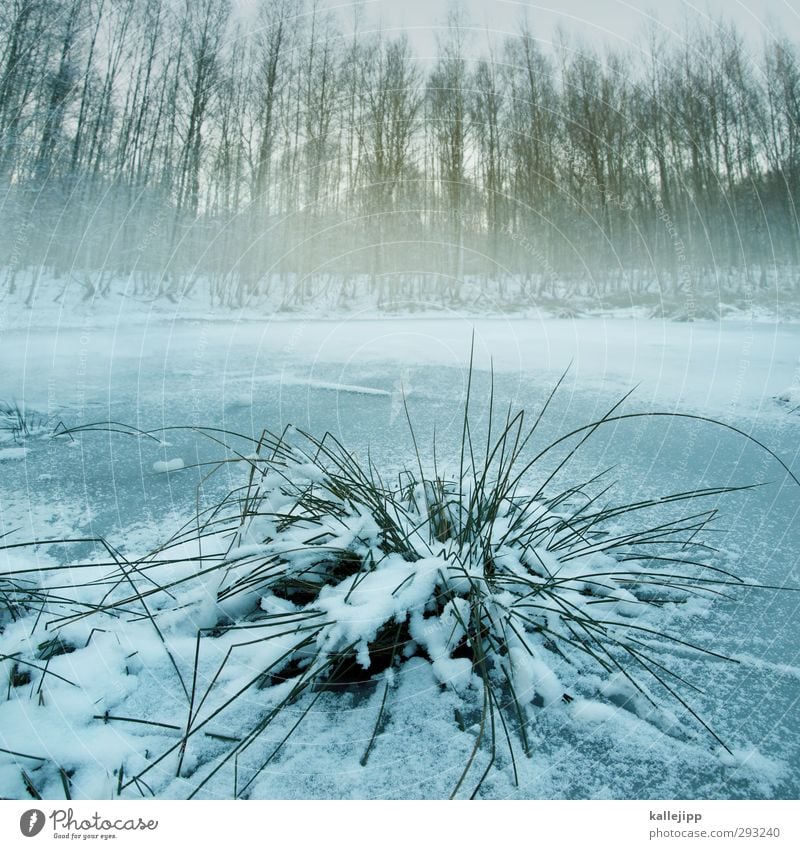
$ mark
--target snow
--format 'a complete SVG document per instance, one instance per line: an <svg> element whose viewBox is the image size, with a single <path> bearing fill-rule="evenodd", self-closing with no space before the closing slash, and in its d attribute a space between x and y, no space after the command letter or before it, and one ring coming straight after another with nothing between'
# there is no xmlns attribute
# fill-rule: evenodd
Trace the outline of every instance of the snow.
<svg viewBox="0 0 800 849"><path fill-rule="evenodd" d="M26 302L29 286L23 275L15 293L5 295L3 303L7 326L15 316L28 328L55 327L95 330L120 324L161 324L175 321L233 323L240 326L269 316L271 322L294 326L308 322L349 323L353 318L383 321L405 317L408 306L378 305L367 280L359 295L343 303L335 285L289 310L281 309L283 282L264 280L264 293L240 305L225 305L209 294L217 282L198 276L190 294L182 293L179 298L139 298L130 291L130 281L126 276L109 282L104 272L104 284L109 283L109 294L86 299L86 289L73 280L56 280L40 274L32 309ZM476 279L463 283L459 302L420 294L413 303L415 323L457 316L473 321L491 317L523 319L537 321L543 318L573 317L669 320L679 323L705 323L688 321L685 293L659 292L650 305L636 304L637 295L613 299L613 305L588 296L576 310L565 310L563 298L531 304L526 297L511 303L485 296L485 281ZM698 310L698 315L719 315L719 322L798 323L800 311L792 299L781 292L779 278L767 289L746 300L720 290L713 276L699 283L699 291L709 293L709 303ZM557 282L564 292L575 290L571 282ZM294 334L306 346L309 336Z"/></svg>
<svg viewBox="0 0 800 849"><path fill-rule="evenodd" d="M800 386L793 386L780 393L777 397L778 401L788 406L793 411L800 409Z"/></svg>
<svg viewBox="0 0 800 849"><path fill-rule="evenodd" d="M152 468L155 473L166 473L183 469L185 466L184 462L182 458L174 458L166 461L157 461L153 463Z"/></svg>
<svg viewBox="0 0 800 849"><path fill-rule="evenodd" d="M339 392L378 396L390 396L392 392L372 387L348 384L296 377L280 374L266 377L265 380L274 383L278 383L284 386L304 386L313 389L329 390Z"/></svg>
<svg viewBox="0 0 800 849"><path fill-rule="evenodd" d="M123 327L99 308L83 345L81 328L48 332L45 313L0 338L0 398L17 397L72 424L108 419L132 421L142 429L191 421L255 432L289 418L318 434L321 425L344 438L372 433L381 462L416 463L386 402L403 374L425 429L435 415L439 438L458 440L465 371L474 327L477 368L483 378L492 359L500 402L525 401L537 413L546 387L573 361L553 428L561 429L582 414L601 415L618 394L638 382L637 405L723 417L766 440L797 470L796 420L783 414L796 404L797 328L747 320L682 324L640 319L463 318L280 320L251 315L236 321L197 312L194 326L175 314L130 313ZM47 673L32 668L30 683L10 687L12 663L3 662L0 747L47 760L19 760L0 752L0 795L24 799L21 763L45 798L64 797L56 766L71 772L74 798L115 797L120 765L127 777L151 765L144 779L161 798L184 798L223 761L231 745L218 738L255 727L268 707L290 694L291 682L261 689L257 682L217 715L227 699L263 672L278 676L302 635L294 631L306 604L278 596L258 584L221 599L219 593L315 532L333 549L367 551L375 546L379 530L369 514L356 512L324 527L299 524L268 545L275 523L265 515L238 536L169 548L133 578L139 588L175 584L140 600L105 550L0 549L0 579L24 567L53 594L82 591L84 603L99 603L110 591L116 615L76 618L59 630L74 651L50 658ZM519 787L500 741L497 765L480 792L484 797L551 798L606 796L795 797L800 787L797 706L800 654L795 635L797 600L746 587L739 602L717 598L667 604L649 617L739 660L735 665L709 657L696 667L678 646L669 652L670 667L702 687L696 703L734 752L730 756L702 734L685 733L620 676L564 665L532 639L512 645L507 662L530 726L531 760L516 752ZM358 583L348 577L321 590L317 606L331 625L306 632L328 654L354 642L361 669L375 668L370 646L381 628L407 616L412 638L401 667L352 693L323 692L294 734L247 790L251 798L448 797L479 734L482 686L468 659L454 655L469 614L461 595L434 616L425 601L446 583L461 594L475 575L444 570L442 555L413 540L418 560L389 555ZM104 534L132 561L193 519L200 477L178 457L152 462L151 441L85 435L70 443L33 440L0 447L4 478L0 485L0 535L20 527L13 540ZM788 488L766 491L725 519L722 562L752 582L798 584L797 494ZM705 475L722 462L724 482L743 464L742 477L775 480L780 470L710 432L695 437L671 430L655 447L663 464L638 462L638 477ZM543 565L569 583L578 602L588 574L609 571L605 554L561 561L543 548L523 558L505 548L497 558L509 572ZM1 622L0 651L36 662L39 643L59 632L55 623L26 619ZM252 775L302 716L312 697L305 693L239 759L240 775ZM640 607L626 586L596 577L592 582L605 618L642 624ZM199 648L195 730L179 775L175 752L155 767L154 756L177 744L189 718L189 698ZM226 799L234 793L231 763L212 777L199 795ZM389 705L365 767L359 762L371 738L387 683ZM311 463L296 466L296 479L319 487L319 469ZM175 452L194 459L194 444L169 432ZM107 444L114 477L93 478ZM242 398L248 414L234 419L221 398ZM627 453L636 457L651 435L626 440ZM179 728L93 718L106 713ZM559 611L547 601L541 613L555 628ZM229 571L199 574L225 555ZM489 763L483 747L476 756L475 775ZM53 567L78 559L82 566L66 572ZM205 354L197 353L199 328L206 338ZM495 616L509 601L498 593ZM619 458L600 457L597 471ZM267 511L285 508L277 495ZM311 560L292 560L299 573ZM656 640L641 633L648 652ZM122 796L139 797L134 784Z"/></svg>
<svg viewBox="0 0 800 849"><path fill-rule="evenodd" d="M267 385L278 387L282 390L297 388L305 388L310 391L317 390L337 393L345 396L349 394L356 395L386 397L392 397L391 391L370 387L309 378L303 378L277 374L279 375L233 377L229 382L230 389L226 389L225 398L225 408L251 408ZM237 384L247 381L249 385L247 390L243 391L237 389Z"/></svg>

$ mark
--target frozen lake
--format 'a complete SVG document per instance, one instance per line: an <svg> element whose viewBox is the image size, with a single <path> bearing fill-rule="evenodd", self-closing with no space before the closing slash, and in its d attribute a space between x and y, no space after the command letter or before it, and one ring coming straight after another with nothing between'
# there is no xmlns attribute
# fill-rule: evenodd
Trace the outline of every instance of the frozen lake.
<svg viewBox="0 0 800 849"><path fill-rule="evenodd" d="M451 461L460 442L471 338L474 330L475 362L471 408L478 429L487 422L492 363L495 410L511 404L536 414L561 373L571 366L536 439L536 445L603 415L626 391L639 386L623 410L681 412L717 418L766 443L800 478L800 418L774 397L800 381L800 332L796 327L738 323L681 324L630 320L462 320L456 318L329 321L183 320L29 330L21 325L0 337L0 399L15 399L71 427L109 420L145 429L202 424L255 437L265 427L277 433L290 424L319 436L328 430L350 448L390 471L415 461L403 401L404 396L423 455L429 456L435 430L438 462ZM630 742L623 726L566 723L563 716L542 711L539 769L517 790L500 774L487 782L487 796L796 797L800 790L800 593L745 589L717 602L707 617L691 622L692 639L742 662L675 660L706 692L697 699L705 717L741 760L740 768L726 769L706 751L643 738ZM132 550L171 532L194 509L198 485L210 468L199 464L226 456L223 447L186 429L164 433L166 445L109 432L83 433L74 440L31 440L25 457L0 456L0 535L17 529L14 539L105 536ZM747 579L771 585L800 587L800 490L776 461L742 436L703 423L663 418L618 422L599 431L573 471L580 480L614 464L618 497L628 500L703 486L769 482L769 486L725 499L716 540L726 565ZM374 778L344 776L335 789L310 773L298 778L303 752L289 755L288 795L358 795ZM375 795L438 795L441 791L433 753L417 767L412 785L379 786ZM227 489L225 469L203 484L206 498ZM188 468L159 475L153 464L178 458Z"/></svg>

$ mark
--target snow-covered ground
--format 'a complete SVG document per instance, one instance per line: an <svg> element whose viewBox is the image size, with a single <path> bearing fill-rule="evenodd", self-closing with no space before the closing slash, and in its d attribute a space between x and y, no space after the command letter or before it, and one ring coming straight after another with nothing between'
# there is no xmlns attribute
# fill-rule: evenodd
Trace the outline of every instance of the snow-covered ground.
<svg viewBox="0 0 800 849"><path fill-rule="evenodd" d="M542 441L597 418L635 385L625 411L658 410L718 418L764 442L800 477L800 420L790 405L800 372L800 331L794 326L751 321L673 323L654 320L451 317L295 319L151 312L127 307L112 316L89 313L31 321L27 312L6 313L0 343L0 400L17 401L55 426L115 421L146 430L186 424L214 426L249 435L293 425L318 435L327 431L389 471L416 462L406 419L406 404L425 460L436 434L438 462L450 463L460 442L471 342L476 353L471 407L477 423L487 422L491 365L496 407L512 403L536 414L561 373L570 369L537 438ZM708 602L664 608L662 624L739 663L670 649L670 667L703 690L690 690L692 703L732 752L700 733L678 734L619 696L607 682L591 681L570 703L555 701L531 709L531 759L518 753L513 765L503 744L479 794L495 798L684 797L796 797L800 789L800 592L745 588ZM44 797L64 794L59 767L69 773L74 797L105 798L180 738L189 706L176 669L190 680L200 618L166 612L163 628L171 659L146 616L85 618L62 631L76 651L51 656L39 645L54 635L35 617L4 625L0 652L45 667L11 681L13 662L4 660L0 737L0 796L26 797L24 771ZM124 556L141 555L167 539L195 511L198 495L207 502L241 481L235 468L206 480L203 462L225 457L225 448L186 430L164 431L155 439L99 430L51 440L40 430L0 442L0 534L3 542L104 536ZM461 696L441 684L430 664L416 657L403 665L366 765L360 763L381 709L384 685L340 694L324 692L308 712L310 696L289 705L241 759L241 774L267 759L297 721L303 721L248 789L251 797L441 797L451 793L475 743L474 717L466 714L463 731L453 717ZM611 465L625 501L702 486L768 482L767 486L723 501L714 562L751 582L800 588L800 489L775 459L739 434L695 421L665 418L624 420L608 426L575 467L579 479ZM225 757L230 737L257 724L269 705L257 688L193 737L178 775L174 756L143 777L160 797L184 797ZM91 543L6 550L0 557L2 572L100 556ZM266 661L247 647L237 649L212 702ZM203 642L202 674L212 674L230 643L243 640L232 636ZM224 768L203 789L204 796L232 796L232 769ZM97 566L53 577L69 585L103 572ZM489 760L484 749L461 793L468 795ZM148 794L146 786L129 785L122 795Z"/></svg>
<svg viewBox="0 0 800 849"><path fill-rule="evenodd" d="M800 304L788 270L773 269L767 287L747 285L742 275L721 272L694 281L691 289L676 292L653 277L645 291L634 292L616 284L612 290L590 287L580 296L572 281L549 282L537 299L520 290L518 283L466 278L456 290L438 286L435 278L428 279L429 289L420 286L411 300L407 294L381 295L368 276L344 280L324 274L290 281L279 277L261 280L259 293L247 295L243 303L237 300L238 287L230 280L220 288L219 282L200 276L180 280L151 280L147 291L133 278L66 274L58 279L43 273L35 283L31 271L18 274L14 292L0 292L0 330L9 325L33 327L115 327L120 323L185 320L223 321L261 321L266 314L275 322L302 319L396 318L412 315L418 318L513 316L536 320L543 317L663 318L678 321L707 320L800 323ZM163 294L155 295L157 285L163 286Z"/></svg>

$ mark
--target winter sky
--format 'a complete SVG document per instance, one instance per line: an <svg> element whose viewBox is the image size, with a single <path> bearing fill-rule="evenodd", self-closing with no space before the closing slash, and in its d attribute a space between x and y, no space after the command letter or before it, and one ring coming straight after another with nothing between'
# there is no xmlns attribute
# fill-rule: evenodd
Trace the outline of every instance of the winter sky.
<svg viewBox="0 0 800 849"><path fill-rule="evenodd" d="M437 35L443 32L450 8L463 9L465 21L472 27L474 39L492 40L506 33L516 33L520 19L526 16L535 34L544 41L552 39L559 28L589 43L610 42L619 47L636 40L641 33L654 23L669 38L680 38L682 33L700 22L723 17L734 22L755 46L771 35L785 35L800 41L800 0L657 0L510 0L322 0L321 5L336 10L344 29L350 29L357 20L359 29L407 30L419 56L426 57L435 55ZM241 9L256 6L257 0L237 0Z"/></svg>

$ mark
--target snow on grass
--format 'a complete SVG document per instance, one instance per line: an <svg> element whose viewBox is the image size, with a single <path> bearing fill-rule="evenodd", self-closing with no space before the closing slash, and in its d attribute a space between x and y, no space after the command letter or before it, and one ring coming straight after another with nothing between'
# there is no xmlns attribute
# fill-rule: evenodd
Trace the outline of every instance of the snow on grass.
<svg viewBox="0 0 800 849"><path fill-rule="evenodd" d="M28 449L23 446L16 446L18 447L0 448L0 462L11 460L17 460L24 459L28 453Z"/></svg>

